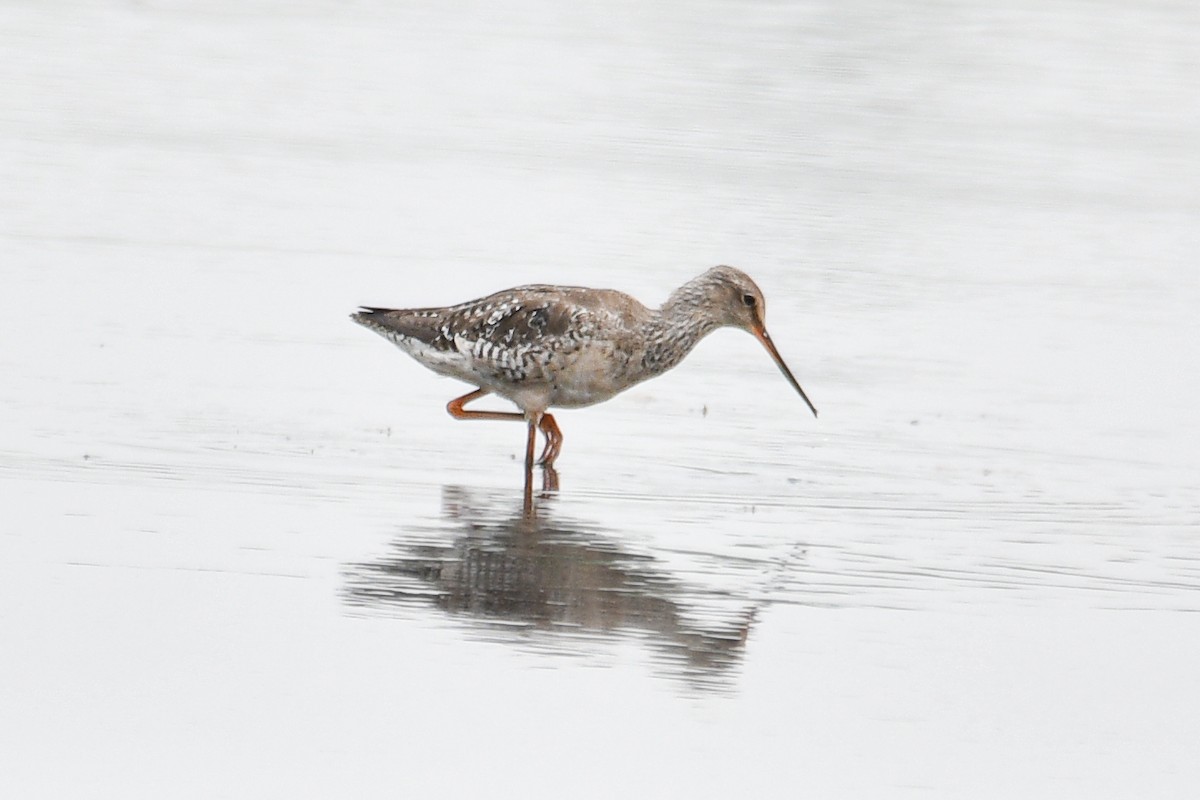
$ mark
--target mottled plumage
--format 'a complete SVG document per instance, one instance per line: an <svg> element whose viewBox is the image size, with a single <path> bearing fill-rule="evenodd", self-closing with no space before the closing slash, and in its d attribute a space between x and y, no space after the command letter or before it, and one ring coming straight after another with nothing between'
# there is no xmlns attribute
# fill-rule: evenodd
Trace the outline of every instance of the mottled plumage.
<svg viewBox="0 0 1200 800"><path fill-rule="evenodd" d="M531 465L535 425L545 432L547 440L542 462L551 467L561 445L561 436L552 417L545 412L551 407L581 407L595 404L677 365L706 334L723 325L742 327L760 339L799 394L809 401L775 350L764 326L765 306L761 291L748 276L730 266L714 267L676 290L659 309L650 309L628 295L617 291L553 285L524 285L451 307L411 309L363 308L351 318L388 339L433 371L471 383L480 389L449 403L450 414L460 418L524 419L530 424L526 466ZM523 414L467 411L463 405L490 392L511 399Z"/></svg>

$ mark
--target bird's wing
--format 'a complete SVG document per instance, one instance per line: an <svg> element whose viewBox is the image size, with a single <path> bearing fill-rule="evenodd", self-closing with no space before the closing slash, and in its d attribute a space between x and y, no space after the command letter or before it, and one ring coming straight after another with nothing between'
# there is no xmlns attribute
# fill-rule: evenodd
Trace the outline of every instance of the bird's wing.
<svg viewBox="0 0 1200 800"><path fill-rule="evenodd" d="M450 355L456 352L470 360L470 370L486 381L514 383L549 380L548 367L553 360L572 353L600 326L612 326L611 312L595 301L595 291L576 288L546 285L529 285L499 292L483 298L444 308L406 309L363 308L353 316L354 320L399 344L411 339L434 351Z"/></svg>

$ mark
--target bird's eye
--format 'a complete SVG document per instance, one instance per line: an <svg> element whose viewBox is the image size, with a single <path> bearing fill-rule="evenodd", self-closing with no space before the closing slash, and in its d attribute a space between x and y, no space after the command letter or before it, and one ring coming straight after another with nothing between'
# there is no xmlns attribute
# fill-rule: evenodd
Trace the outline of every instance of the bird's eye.
<svg viewBox="0 0 1200 800"><path fill-rule="evenodd" d="M756 304L756 299L753 295L749 294L743 294L742 301L746 307L754 307Z"/></svg>

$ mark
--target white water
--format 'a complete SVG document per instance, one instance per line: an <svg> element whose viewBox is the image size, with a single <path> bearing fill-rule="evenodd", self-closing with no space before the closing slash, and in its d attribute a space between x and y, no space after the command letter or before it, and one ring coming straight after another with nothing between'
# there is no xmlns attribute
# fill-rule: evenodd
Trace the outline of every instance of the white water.
<svg viewBox="0 0 1200 800"><path fill-rule="evenodd" d="M1200 425L1197 421L1200 213L1200 14L1189 4L813 4L464 4L421 10L390 3L95 3L0 5L0 276L0 609L0 743L5 797L326 797L368 792L458 796L1185 797L1199 780L1196 610L1200 610ZM611 286L657 303L677 284L722 261L747 269L767 293L771 334L822 414L814 421L750 336L717 332L677 370L596 408L562 414L561 489L522 519L520 426L451 421L443 404L467 387L434 376L346 319L354 306L446 304L531 280Z"/></svg>

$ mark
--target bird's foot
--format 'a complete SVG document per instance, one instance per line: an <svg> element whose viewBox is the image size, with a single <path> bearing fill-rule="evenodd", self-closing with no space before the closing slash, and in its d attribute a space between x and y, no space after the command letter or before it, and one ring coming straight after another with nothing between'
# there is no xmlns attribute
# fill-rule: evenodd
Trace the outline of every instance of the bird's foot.
<svg viewBox="0 0 1200 800"><path fill-rule="evenodd" d="M558 472L551 466L547 465L543 467L543 473L542 492L556 492L559 488L559 479Z"/></svg>

